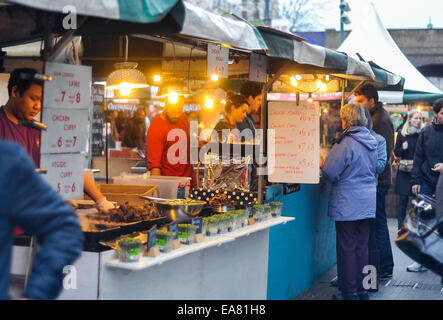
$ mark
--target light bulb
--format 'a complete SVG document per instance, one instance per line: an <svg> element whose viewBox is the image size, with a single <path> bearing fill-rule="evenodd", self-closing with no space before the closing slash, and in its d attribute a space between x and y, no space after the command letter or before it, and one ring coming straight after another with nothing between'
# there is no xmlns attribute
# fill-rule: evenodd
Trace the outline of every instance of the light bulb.
<svg viewBox="0 0 443 320"><path fill-rule="evenodd" d="M205 107L208 109L212 109L214 105L214 103L213 99L207 98L205 101Z"/></svg>
<svg viewBox="0 0 443 320"><path fill-rule="evenodd" d="M125 96L129 95L131 92L131 85L129 83L125 82L124 82L120 84L119 89L120 95Z"/></svg>
<svg viewBox="0 0 443 320"><path fill-rule="evenodd" d="M295 78L297 78L295 79L299 81L302 80L302 76L299 74L297 74Z"/></svg>
<svg viewBox="0 0 443 320"><path fill-rule="evenodd" d="M211 81L217 82L219 79L219 78L218 74L212 74L211 77Z"/></svg>
<svg viewBox="0 0 443 320"><path fill-rule="evenodd" d="M326 81L330 81L330 76L329 75L325 75L325 79Z"/></svg>
<svg viewBox="0 0 443 320"><path fill-rule="evenodd" d="M290 81L291 81L291 85L294 87L297 87L298 85L298 83L295 77L291 76Z"/></svg>
<svg viewBox="0 0 443 320"><path fill-rule="evenodd" d="M156 82L160 82L161 80L161 76L159 75L154 75L153 77L153 81Z"/></svg>
<svg viewBox="0 0 443 320"><path fill-rule="evenodd" d="M313 102L312 96L310 93L307 100L310 104L311 103Z"/></svg>
<svg viewBox="0 0 443 320"><path fill-rule="evenodd" d="M170 92L168 95L168 103L170 104L174 104L178 102L178 93L174 92Z"/></svg>

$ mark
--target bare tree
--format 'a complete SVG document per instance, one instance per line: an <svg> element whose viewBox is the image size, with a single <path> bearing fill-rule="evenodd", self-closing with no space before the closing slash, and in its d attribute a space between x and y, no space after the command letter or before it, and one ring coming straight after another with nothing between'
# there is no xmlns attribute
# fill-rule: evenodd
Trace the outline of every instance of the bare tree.
<svg viewBox="0 0 443 320"><path fill-rule="evenodd" d="M321 21L321 12L325 10L328 7L330 7L331 1L321 0L289 0L285 2L282 2L281 9L281 16L291 22L290 32L297 32L317 30L321 27L325 27L318 21Z"/></svg>

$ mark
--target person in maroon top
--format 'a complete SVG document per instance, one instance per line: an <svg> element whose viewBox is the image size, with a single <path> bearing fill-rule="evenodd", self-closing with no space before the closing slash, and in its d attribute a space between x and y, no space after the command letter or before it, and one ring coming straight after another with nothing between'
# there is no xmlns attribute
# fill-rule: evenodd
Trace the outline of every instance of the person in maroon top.
<svg viewBox="0 0 443 320"><path fill-rule="evenodd" d="M28 68L13 69L8 82L8 92L9 98L6 104L0 108L0 139L12 141L21 145L25 148L32 159L36 167L39 167L40 151L40 132L38 129L27 127L20 125L20 121L32 121L37 114L41 111L41 106L43 87L43 82L34 78L38 71ZM105 196L96 188L92 181L85 172L84 177L84 190L96 203L99 210L106 211L115 207L113 204L107 200Z"/></svg>
<svg viewBox="0 0 443 320"><path fill-rule="evenodd" d="M190 177L193 179L193 168L190 162L190 132L189 134L190 125L186 116L183 111L184 101L184 97L180 96L176 103L166 102L164 111L153 119L147 134L147 168L152 175Z"/></svg>

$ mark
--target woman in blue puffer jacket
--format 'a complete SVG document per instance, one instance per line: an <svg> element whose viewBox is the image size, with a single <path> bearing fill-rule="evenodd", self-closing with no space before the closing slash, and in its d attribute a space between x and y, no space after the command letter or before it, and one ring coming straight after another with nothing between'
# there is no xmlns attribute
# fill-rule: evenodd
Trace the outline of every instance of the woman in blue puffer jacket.
<svg viewBox="0 0 443 320"><path fill-rule="evenodd" d="M364 109L361 105L351 103L344 106L340 112L342 123L343 132L338 140L331 150L322 168L324 177L333 184L329 201L328 213L335 221L337 236L337 260L338 284L341 294L333 296L333 299L368 299L368 294L363 285L363 268L368 265L368 244L370 225L370 219L375 218L376 204L376 176L377 154L377 141L371 133L365 126L367 125Z"/></svg>

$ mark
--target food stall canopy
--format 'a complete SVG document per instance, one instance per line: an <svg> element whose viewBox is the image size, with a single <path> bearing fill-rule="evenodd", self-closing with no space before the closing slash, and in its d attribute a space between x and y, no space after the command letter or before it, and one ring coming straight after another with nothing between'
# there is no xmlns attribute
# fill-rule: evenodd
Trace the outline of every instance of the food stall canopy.
<svg viewBox="0 0 443 320"><path fill-rule="evenodd" d="M384 26L379 16L373 3L371 3L368 7L364 17L359 25L351 31L349 35L337 50L344 52L353 57L359 56L367 61L373 61L378 65L400 75L405 78L404 89L404 94L381 94L387 103L406 103L416 101L422 101L423 97L431 100L434 98L443 97L443 93L421 74L412 64L402 52Z"/></svg>
<svg viewBox="0 0 443 320"><path fill-rule="evenodd" d="M304 39L292 34L279 31L270 27L259 26L258 28L268 48L268 56L272 58L281 59L286 59L298 63L296 64L313 66L323 70L321 73L329 72L341 77L350 79L373 80L375 76L369 64L350 57L344 53L338 52L319 46L308 43Z"/></svg>
<svg viewBox="0 0 443 320"><path fill-rule="evenodd" d="M0 5L0 47L32 41L42 38L46 27L49 32L62 34L68 31L63 28L63 19L69 14L62 11L75 9L78 24L81 24L76 31L77 34L118 34L139 33L144 34L180 32L184 22L185 8L182 0L164 0L160 1L152 0L97 0L93 1L85 0L68 1L62 0L1 0Z"/></svg>
<svg viewBox="0 0 443 320"><path fill-rule="evenodd" d="M185 19L182 31L178 34L181 36L195 38L217 43L231 46L235 48L251 51L263 51L267 50L267 46L258 30L252 25L242 20L226 17L206 11L185 1Z"/></svg>

